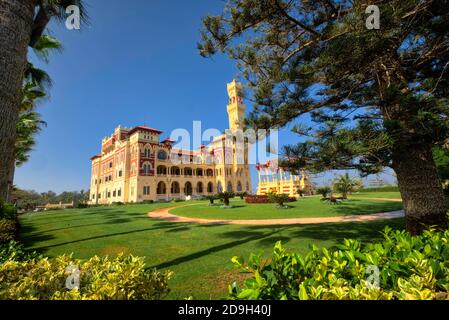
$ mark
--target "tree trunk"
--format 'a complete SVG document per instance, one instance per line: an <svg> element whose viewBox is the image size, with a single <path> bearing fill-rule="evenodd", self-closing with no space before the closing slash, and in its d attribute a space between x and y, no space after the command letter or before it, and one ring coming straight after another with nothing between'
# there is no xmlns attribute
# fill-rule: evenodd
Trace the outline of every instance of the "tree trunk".
<svg viewBox="0 0 449 320"><path fill-rule="evenodd" d="M15 162L17 161L13 161L12 165L10 169L10 176L8 180L8 187L7 194L5 198L6 202L11 202L11 197L13 189L13 184L15 173L15 168L16 170Z"/></svg>
<svg viewBox="0 0 449 320"><path fill-rule="evenodd" d="M423 230L433 226L440 230L444 230L448 228L447 203L442 188L435 163L432 154L432 145L418 144L405 147L402 145L393 151L393 167L397 175L398 183L403 201L405 213L406 229L413 235L421 234Z"/></svg>
<svg viewBox="0 0 449 320"><path fill-rule="evenodd" d="M1 0L0 3L0 199L6 199L9 187L12 182L9 182L11 175L11 169L15 160L15 154L16 128L18 116L18 109L21 96L23 76L27 59L27 50L30 39L32 29L34 12L34 1L26 0Z"/></svg>

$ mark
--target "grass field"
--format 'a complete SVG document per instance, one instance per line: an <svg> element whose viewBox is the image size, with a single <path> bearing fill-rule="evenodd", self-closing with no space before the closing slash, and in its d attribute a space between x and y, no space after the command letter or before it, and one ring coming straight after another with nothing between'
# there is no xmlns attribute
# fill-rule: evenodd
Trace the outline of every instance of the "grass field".
<svg viewBox="0 0 449 320"><path fill-rule="evenodd" d="M351 194L351 198L378 198L397 199L401 199L400 193L398 192L365 192L361 193L356 193L352 195Z"/></svg>
<svg viewBox="0 0 449 320"><path fill-rule="evenodd" d="M72 253L77 258L88 258L95 255L115 255L122 252L145 257L147 266L174 271L174 276L170 283L171 292L169 299L181 299L191 296L198 299L220 298L226 295L228 284L235 280L241 280L243 276L230 268L230 258L235 255L246 257L252 252L264 251L268 256L277 240L281 240L288 249L303 253L307 252L309 245L314 244L318 246L333 246L344 238L356 238L362 241L372 241L380 238L380 231L388 225L394 228L403 228L403 219L365 223L350 223L311 225L279 226L196 225L159 221L148 218L146 213L160 207L173 206L173 204L152 204L65 210L42 213L34 213L21 216L21 240L30 248L37 250L50 257Z"/></svg>
<svg viewBox="0 0 449 320"><path fill-rule="evenodd" d="M231 199L232 208L224 209L217 202L217 206L209 206L207 202L201 202L197 204L180 207L169 211L173 214L186 217L191 217L209 219L231 219L235 220L244 219L277 219L298 218L321 217L328 217L354 215L368 214L401 210L402 208L402 203L398 202L358 199L354 197L335 205L323 202L319 197L307 197L300 199L296 202L286 203L290 208L286 209L276 209L274 204L246 204L243 200Z"/></svg>

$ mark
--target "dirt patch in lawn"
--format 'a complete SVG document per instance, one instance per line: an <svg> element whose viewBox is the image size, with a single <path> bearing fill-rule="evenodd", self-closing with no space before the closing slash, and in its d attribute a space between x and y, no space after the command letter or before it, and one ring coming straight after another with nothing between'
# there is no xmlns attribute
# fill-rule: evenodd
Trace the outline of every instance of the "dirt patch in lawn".
<svg viewBox="0 0 449 320"><path fill-rule="evenodd" d="M129 249L127 246L111 245L113 246L108 246L104 248L101 250L101 254L104 255L115 256L121 253L127 254L128 252L129 254Z"/></svg>

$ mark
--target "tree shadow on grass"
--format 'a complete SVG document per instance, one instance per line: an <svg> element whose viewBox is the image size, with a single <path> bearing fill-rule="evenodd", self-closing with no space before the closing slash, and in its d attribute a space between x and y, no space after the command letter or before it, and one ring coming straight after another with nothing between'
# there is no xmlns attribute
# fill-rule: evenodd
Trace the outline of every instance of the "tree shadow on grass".
<svg viewBox="0 0 449 320"><path fill-rule="evenodd" d="M333 240L339 242L346 238L358 239L362 242L369 242L383 240L382 232L387 225L393 229L404 230L404 219L402 218L397 219L369 222L334 223L326 224L304 225L299 229L292 232L292 236L317 240Z"/></svg>
<svg viewBox="0 0 449 320"><path fill-rule="evenodd" d="M189 227L183 226L185 227L180 227L167 230L166 232L169 233L174 233L178 232L189 231L190 229Z"/></svg>
<svg viewBox="0 0 449 320"><path fill-rule="evenodd" d="M369 203L363 202L367 200L350 199L339 204L327 204L330 206L340 215L344 216L347 215L357 215L379 213L384 212L397 211L403 209L402 203L398 202L391 202L373 201Z"/></svg>
<svg viewBox="0 0 449 320"><path fill-rule="evenodd" d="M169 228L180 227L178 225L171 223L173 224L161 224L158 226L153 225L153 227L134 230L123 232L110 233L102 235L99 235L81 239L68 241L46 246L36 247L35 250L43 251L44 252L51 248L63 246L83 242L94 240L102 239L131 234L157 230L160 229L165 229ZM43 241L44 240L39 240L36 242Z"/></svg>
<svg viewBox="0 0 449 320"><path fill-rule="evenodd" d="M253 241L262 239L270 236L270 233L260 233L256 232L251 236L238 240L231 241L226 243L215 246L202 250L183 256L155 265L149 267L146 269L152 269L154 268L159 269L172 267L177 265L197 259L201 258L205 256L225 250L233 247Z"/></svg>
<svg viewBox="0 0 449 320"><path fill-rule="evenodd" d="M24 247L31 248L36 243L52 240L55 238L53 235L44 233L38 231L36 227L30 224L20 224L19 233L19 238L21 242L26 246Z"/></svg>

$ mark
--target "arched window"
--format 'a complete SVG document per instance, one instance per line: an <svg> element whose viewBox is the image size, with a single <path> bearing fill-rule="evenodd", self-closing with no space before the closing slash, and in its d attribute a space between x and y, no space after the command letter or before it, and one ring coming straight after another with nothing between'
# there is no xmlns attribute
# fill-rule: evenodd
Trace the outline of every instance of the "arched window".
<svg viewBox="0 0 449 320"><path fill-rule="evenodd" d="M212 182L209 182L207 186L207 192L209 193L213 193L213 186Z"/></svg>
<svg viewBox="0 0 449 320"><path fill-rule="evenodd" d="M228 182L227 187L227 191L232 192L233 191L233 187L231 182Z"/></svg>
<svg viewBox="0 0 449 320"><path fill-rule="evenodd" d="M191 183L190 182L186 182L184 190L185 195L189 196L193 194L193 188Z"/></svg>
<svg viewBox="0 0 449 320"><path fill-rule="evenodd" d="M151 151L150 147L146 147L144 150L144 156L145 158L149 158L151 155Z"/></svg>
<svg viewBox="0 0 449 320"><path fill-rule="evenodd" d="M203 186L202 182L198 182L197 185L197 193L203 193Z"/></svg>
<svg viewBox="0 0 449 320"><path fill-rule="evenodd" d="M207 169L206 174L206 176L212 177L213 175L213 170L211 169Z"/></svg>
<svg viewBox="0 0 449 320"><path fill-rule="evenodd" d="M242 185L240 181L238 181L237 186L237 192L242 192Z"/></svg>
<svg viewBox="0 0 449 320"><path fill-rule="evenodd" d="M157 193L158 195L165 194L166 194L166 187L165 183L161 181L161 182L158 183L157 189Z"/></svg>
<svg viewBox="0 0 449 320"><path fill-rule="evenodd" d="M173 182L171 186L171 193L174 194L179 194L180 192L180 187L178 182Z"/></svg>
<svg viewBox="0 0 449 320"><path fill-rule="evenodd" d="M158 166L157 169L157 174L160 175L166 175L167 173L167 168L164 166Z"/></svg>
<svg viewBox="0 0 449 320"><path fill-rule="evenodd" d="M193 171L192 169L187 167L188 168L184 168L184 175L187 176L191 176L193 175Z"/></svg>
<svg viewBox="0 0 449 320"><path fill-rule="evenodd" d="M180 168L178 167L171 167L170 172L171 175L179 176L181 171L180 172Z"/></svg>
<svg viewBox="0 0 449 320"><path fill-rule="evenodd" d="M167 158L167 153L163 150L159 150L158 152L158 156L157 156L159 160L166 160Z"/></svg>
<svg viewBox="0 0 449 320"><path fill-rule="evenodd" d="M143 174L145 175L149 175L151 171L151 164L149 163L144 163L143 166Z"/></svg>
<svg viewBox="0 0 449 320"><path fill-rule="evenodd" d="M219 193L223 191L223 188L221 182L218 182L217 187L217 192Z"/></svg>
<svg viewBox="0 0 449 320"><path fill-rule="evenodd" d="M196 176L203 176L203 170L201 169L197 169L196 172Z"/></svg>

